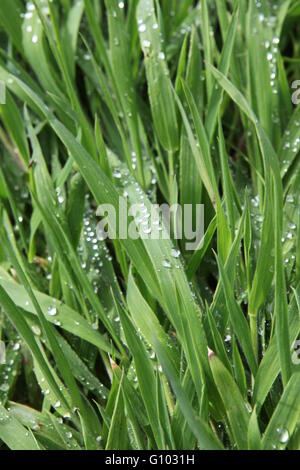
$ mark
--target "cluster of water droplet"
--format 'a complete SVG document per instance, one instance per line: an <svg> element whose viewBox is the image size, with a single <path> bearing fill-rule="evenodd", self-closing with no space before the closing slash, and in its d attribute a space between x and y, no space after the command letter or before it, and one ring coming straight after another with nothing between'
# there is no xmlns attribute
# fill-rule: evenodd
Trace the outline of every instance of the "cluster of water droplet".
<svg viewBox="0 0 300 470"><path fill-rule="evenodd" d="M271 7L272 11L269 16L265 16L262 9L262 2L256 1L257 12L259 22L264 26L266 26L266 31L267 37L263 44L266 51L266 59L269 65L270 77L270 85L272 89L273 94L276 95L278 94L277 67L277 56L280 40L273 32L275 31L277 23L277 17L278 3L273 3ZM274 115L272 120L278 121L279 117ZM254 33L257 31L253 31Z"/></svg>
<svg viewBox="0 0 300 470"><path fill-rule="evenodd" d="M261 203L260 196L258 195L254 195L251 199L250 212L252 223L253 245L255 252L255 258L257 259L260 247L261 236L263 221L263 216L261 210Z"/></svg>
<svg viewBox="0 0 300 470"><path fill-rule="evenodd" d="M8 341L5 345L5 354L2 361L0 365L0 405L3 405L7 399L9 390L15 381L17 375L20 362L20 354L21 352L20 341L18 337L13 340Z"/></svg>
<svg viewBox="0 0 300 470"><path fill-rule="evenodd" d="M119 167L114 169L113 175L119 182L119 183L123 197L129 198L129 191L134 191L134 194L130 200L134 200L134 204L139 204L139 209L135 215L134 219L140 238L147 239L153 236L162 238L166 236L163 226L163 217L161 213L159 214L151 210L146 201L146 197L144 192L138 183L132 177L128 169ZM172 269L173 267L180 269L179 259L181 256L180 250L176 248L171 248L170 251L169 257L161 260L161 267L167 269Z"/></svg>
<svg viewBox="0 0 300 470"><path fill-rule="evenodd" d="M288 129L286 130L284 136L284 142L282 150L284 154L284 158L282 162L282 173L286 174L291 164L294 160L300 149L300 137L299 139L300 131L300 120L295 122L296 129L293 133Z"/></svg>
<svg viewBox="0 0 300 470"><path fill-rule="evenodd" d="M159 41L156 43L161 45L161 49L157 51L157 46L154 47L157 60L160 61L165 61L166 57L163 50L164 42L164 38L161 32L159 32L159 26L158 22L154 21L150 21L148 27L152 29L152 33L156 31L159 36ZM150 53L152 46L151 40L147 37L147 30L148 26L146 24L143 19L138 19L138 30L141 35L142 41L143 50L146 55ZM170 73L166 67L164 74L168 75ZM148 17L151 17L154 12L150 12ZM143 38L144 34L146 36Z"/></svg>
<svg viewBox="0 0 300 470"><path fill-rule="evenodd" d="M31 2L26 2L26 9L25 13L21 13L21 16L24 20L25 24L25 32L31 35L31 42L34 44L38 44L40 37L37 26L41 25L41 20L37 14L35 5ZM47 0L40 0L41 8L40 10L42 15L46 18L50 13L49 6L48 8Z"/></svg>
<svg viewBox="0 0 300 470"><path fill-rule="evenodd" d="M281 426L276 429L275 437L274 435L274 440L272 444L272 449L275 450L279 450L285 448L288 442L289 442L290 436L288 429L282 426Z"/></svg>
<svg viewBox="0 0 300 470"><path fill-rule="evenodd" d="M284 234L282 239L284 260L286 271L288 277L293 276L296 270L297 243L296 242L298 234L298 226L297 226L299 218L299 204L300 200L292 189L286 198L284 210Z"/></svg>
<svg viewBox="0 0 300 470"><path fill-rule="evenodd" d="M255 0L256 6L258 10L259 14L259 20L260 22L265 24L268 28L272 28L274 29L277 23L277 14L279 6L277 2L270 2L271 10L271 12L269 16L265 16L263 12L263 5L261 1L259 0Z"/></svg>
<svg viewBox="0 0 300 470"><path fill-rule="evenodd" d="M278 89L276 88L277 82L277 57L278 47L280 40L278 37L274 37L272 41L266 40L264 44L264 45L267 51L266 57L269 64L270 72L270 86L271 84L273 94L278 94Z"/></svg>
<svg viewBox="0 0 300 470"><path fill-rule="evenodd" d="M64 203L65 199L61 188L59 187L57 187L56 190L56 192L58 203L62 205Z"/></svg>
<svg viewBox="0 0 300 470"><path fill-rule="evenodd" d="M100 295L105 291L107 292L118 283L117 278L113 269L111 269L112 257L108 248L104 240L101 239L101 235L97 229L97 220L95 216L95 212L91 209L89 201L89 196L87 196L83 227L83 232L80 244L78 248L78 253L81 260L81 267L87 274L89 279L93 286L95 294ZM106 304L102 306L107 313L107 317L114 321L114 327L119 333L120 327L119 323L120 321L119 317L115 312L115 308L108 308ZM92 326L94 329L98 329L98 319L92 310L90 310L93 320Z"/></svg>

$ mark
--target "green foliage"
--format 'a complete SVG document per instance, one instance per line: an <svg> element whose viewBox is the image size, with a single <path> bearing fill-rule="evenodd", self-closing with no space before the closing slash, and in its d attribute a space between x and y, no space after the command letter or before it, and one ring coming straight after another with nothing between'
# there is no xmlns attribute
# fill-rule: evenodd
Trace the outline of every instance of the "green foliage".
<svg viewBox="0 0 300 470"><path fill-rule="evenodd" d="M17 450L210 449L299 449L300 413L298 394L300 379L298 338L300 334L300 119L299 108L292 103L292 81L299 79L299 0L260 1L190 0L67 0L59 2L40 0L0 2L0 81L6 85L6 103L0 107L0 448ZM103 240L97 236L98 204L111 204L120 215L119 196L151 213L152 204L205 204L205 229L203 238L195 252L186 251L185 240L177 240L174 220L171 239L129 239Z"/></svg>

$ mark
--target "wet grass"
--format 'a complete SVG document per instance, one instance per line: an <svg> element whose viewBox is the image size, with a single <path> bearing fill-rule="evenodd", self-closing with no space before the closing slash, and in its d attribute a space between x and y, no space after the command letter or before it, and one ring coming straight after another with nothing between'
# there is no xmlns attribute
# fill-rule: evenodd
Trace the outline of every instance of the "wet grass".
<svg viewBox="0 0 300 470"><path fill-rule="evenodd" d="M0 446L4 449L300 449L299 363L300 303L300 172L299 43L300 1L152 0L64 0L60 2L0 0L0 81L6 88L6 104L0 104ZM177 240L174 225L172 239L151 240L147 220L154 203L205 205L205 231L203 243L194 251L188 251L184 240ZM118 216L120 195L131 204L139 204L143 239L101 240L97 228L100 218L96 208L101 204L112 204Z"/></svg>

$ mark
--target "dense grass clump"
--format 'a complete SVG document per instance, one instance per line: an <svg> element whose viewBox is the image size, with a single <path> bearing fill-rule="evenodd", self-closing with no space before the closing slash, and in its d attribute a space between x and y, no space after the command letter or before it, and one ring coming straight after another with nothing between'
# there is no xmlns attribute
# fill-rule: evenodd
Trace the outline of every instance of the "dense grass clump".
<svg viewBox="0 0 300 470"><path fill-rule="evenodd" d="M0 342L0 448L5 449L128 449L300 449L300 210L300 64L299 60L300 0L52 0L0 0ZM195 251L188 250L186 240L177 238L175 218L171 220L171 238L151 239L147 221L154 204L204 205L204 236ZM106 211L99 212L98 205L110 203L119 217L119 197L129 205L138 204L142 210L138 221L131 216L125 221L142 227L142 238L101 236L98 224Z"/></svg>

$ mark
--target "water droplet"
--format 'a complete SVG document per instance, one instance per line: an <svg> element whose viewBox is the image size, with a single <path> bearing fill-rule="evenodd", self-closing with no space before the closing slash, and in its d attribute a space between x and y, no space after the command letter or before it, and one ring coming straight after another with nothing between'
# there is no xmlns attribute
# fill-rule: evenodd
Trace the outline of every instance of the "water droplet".
<svg viewBox="0 0 300 470"><path fill-rule="evenodd" d="M163 266L164 267L168 269L172 268L171 267L171 265L170 261L166 260L163 260L162 264Z"/></svg>
<svg viewBox="0 0 300 470"><path fill-rule="evenodd" d="M171 256L174 258L179 258L181 253L180 252L179 250L173 249L171 251Z"/></svg>
<svg viewBox="0 0 300 470"><path fill-rule="evenodd" d="M143 46L146 48L150 48L151 44L151 42L150 41L145 39L144 41L143 39Z"/></svg>
<svg viewBox="0 0 300 470"><path fill-rule="evenodd" d="M48 314L49 316L53 316L57 315L57 308L54 306L50 307L48 309Z"/></svg>
<svg viewBox="0 0 300 470"><path fill-rule="evenodd" d="M34 325L31 327L31 329L35 335L39 336L41 335L41 331L39 327L40 326Z"/></svg>
<svg viewBox="0 0 300 470"><path fill-rule="evenodd" d="M146 26L143 22L142 24L140 24L138 28L139 32L143 33L144 32L146 31Z"/></svg>
<svg viewBox="0 0 300 470"><path fill-rule="evenodd" d="M250 402L245 402L245 406L247 411L249 412L247 413L252 413L252 408L250 404L248 403Z"/></svg>
<svg viewBox="0 0 300 470"><path fill-rule="evenodd" d="M113 175L116 179L120 179L122 175L120 171L116 169L113 171Z"/></svg>
<svg viewBox="0 0 300 470"><path fill-rule="evenodd" d="M146 234L146 235L151 233L152 231L151 227L144 227L143 229L143 233Z"/></svg>
<svg viewBox="0 0 300 470"><path fill-rule="evenodd" d="M277 428L277 431L279 438L280 443L284 444L288 442L289 440L289 431L285 428Z"/></svg>

